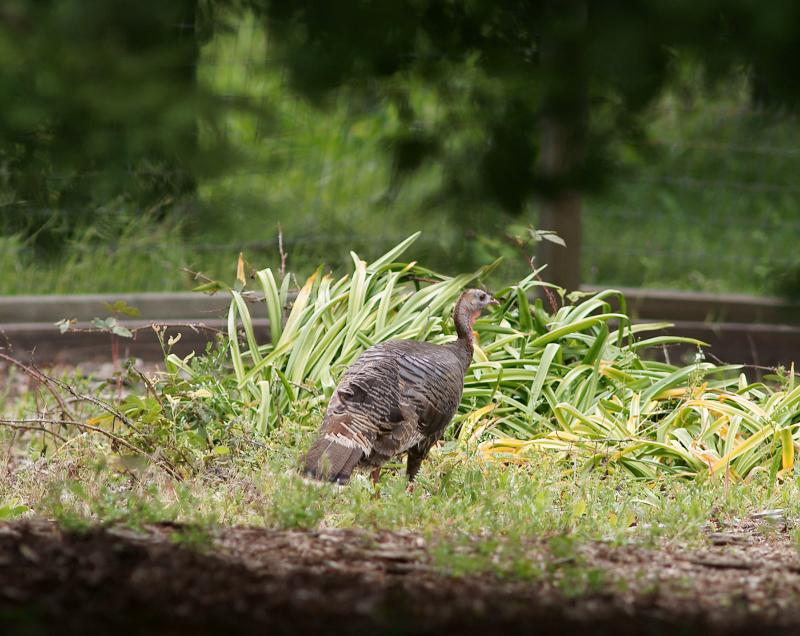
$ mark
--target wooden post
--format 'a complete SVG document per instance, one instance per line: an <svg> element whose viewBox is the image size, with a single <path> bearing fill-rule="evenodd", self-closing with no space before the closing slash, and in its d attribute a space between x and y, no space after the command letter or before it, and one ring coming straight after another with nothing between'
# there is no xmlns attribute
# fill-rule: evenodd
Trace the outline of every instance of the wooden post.
<svg viewBox="0 0 800 636"><path fill-rule="evenodd" d="M572 189L559 189L542 202L539 215L539 221L537 229L554 231L566 242L566 248L546 240L539 244L537 259L538 265L547 264L547 268L543 274L543 278L570 291L579 289L580 284L581 262L580 257L582 238L581 201L579 193ZM570 154L571 146L568 133L564 124L548 116L542 120L541 151L541 172L546 179L557 182L569 169Z"/></svg>
<svg viewBox="0 0 800 636"><path fill-rule="evenodd" d="M541 35L540 61L544 93L542 105L539 172L545 185L537 229L555 231L566 243L566 248L547 241L540 242L537 257L538 265L549 265L543 274L544 279L570 290L579 289L581 267L580 256L582 236L580 195L574 182L575 166L580 162L585 131L587 71L582 53L582 41L586 34L587 10L585 0L545 0L545 18Z"/></svg>

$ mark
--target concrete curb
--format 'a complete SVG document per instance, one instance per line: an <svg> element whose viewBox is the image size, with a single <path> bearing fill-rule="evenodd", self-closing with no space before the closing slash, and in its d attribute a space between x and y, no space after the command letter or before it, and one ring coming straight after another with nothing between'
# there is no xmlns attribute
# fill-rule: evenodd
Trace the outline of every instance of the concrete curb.
<svg viewBox="0 0 800 636"><path fill-rule="evenodd" d="M77 318L79 329L88 328L93 317L107 317L109 311L105 304L121 301L140 310L141 316L134 320L120 320L124 325L136 330L134 339L118 338L119 353L155 361L162 359L162 351L151 325L155 323L167 325L167 335L181 334L181 339L173 351L179 355L202 351L218 332L228 329L224 317L230 300L223 294L207 296L189 292L63 296L22 296L0 297L0 349L22 360L43 364L58 362L73 364L82 361L111 359L111 337L108 333L77 331L61 334L54 323L63 318ZM666 321L676 323L669 333L697 338L710 344L712 354L724 361L766 366L787 365L800 358L800 305L778 299L736 295L716 295L621 288L627 299L627 309L636 321ZM675 347L666 352L674 362L684 361L695 354L693 347ZM256 332L268 340L268 324L266 318L255 318ZM254 304L253 316L259 316L259 308ZM599 291L586 286L585 291Z"/></svg>

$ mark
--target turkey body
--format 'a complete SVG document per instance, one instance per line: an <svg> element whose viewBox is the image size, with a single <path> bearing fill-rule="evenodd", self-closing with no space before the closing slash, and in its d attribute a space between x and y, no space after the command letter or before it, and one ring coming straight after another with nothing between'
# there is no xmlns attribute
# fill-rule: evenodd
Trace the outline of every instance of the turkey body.
<svg viewBox="0 0 800 636"><path fill-rule="evenodd" d="M484 308L499 304L487 291L470 289L462 293L455 305L453 317L458 339L443 345L407 340L392 340L367 348L343 375L330 400L317 438L306 455L304 466L305 474L316 479L346 483L357 466L378 468L390 458L408 452L407 473L410 481L414 479L422 461L434 443L439 439L455 413L462 395L464 378L473 356L473 324Z"/></svg>
<svg viewBox="0 0 800 636"><path fill-rule="evenodd" d="M434 443L438 441L457 409L462 395L464 377L472 358L472 346L461 341L440 345L417 341L398 340L384 342L367 349L343 375L328 405L318 438L306 456L305 473L314 478L346 483L356 466L377 468L394 456L408 452L408 477L413 479L422 461Z"/></svg>

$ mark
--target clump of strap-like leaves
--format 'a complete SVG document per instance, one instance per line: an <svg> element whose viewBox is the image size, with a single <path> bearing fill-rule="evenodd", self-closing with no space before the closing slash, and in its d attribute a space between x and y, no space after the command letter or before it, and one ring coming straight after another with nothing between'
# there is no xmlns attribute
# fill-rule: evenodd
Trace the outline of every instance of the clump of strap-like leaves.
<svg viewBox="0 0 800 636"><path fill-rule="evenodd" d="M648 333L664 329L668 324L632 325L625 313L625 299L619 291L609 290L583 297L550 313L540 301L530 302L536 287L551 287L533 273L511 286L492 290L502 303L492 314L478 321L474 362L467 373L462 403L447 436L459 446L487 460L524 463L544 452L557 454L574 465L590 468L600 465L649 478L663 472L691 475L724 471L742 478L758 467L782 474L793 470L800 415L800 386L795 387L793 374L778 388L748 381L736 366L720 366L701 361L682 367L644 358L645 349L682 342L703 346L697 340ZM293 295L288 275L279 282L269 268L256 273L262 303L250 304L245 294L234 290L228 318L230 353L241 400L250 407L256 433L266 435L299 408L322 410L340 374L366 347L391 338L423 339L439 343L455 338L450 313L460 291L489 272L493 265L455 277L444 276L414 263L397 260L416 238L415 234L370 264L353 254L353 273L337 279L318 270ZM262 338L258 328L268 318L269 338ZM191 371L176 357L170 363Z"/></svg>

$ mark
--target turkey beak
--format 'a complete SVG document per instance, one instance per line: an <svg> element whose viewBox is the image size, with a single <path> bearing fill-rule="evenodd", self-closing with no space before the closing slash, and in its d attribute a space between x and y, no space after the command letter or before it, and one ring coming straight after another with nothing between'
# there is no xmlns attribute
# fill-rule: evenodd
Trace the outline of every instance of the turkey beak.
<svg viewBox="0 0 800 636"><path fill-rule="evenodd" d="M493 297L492 297L488 304L488 305L493 306L498 306L501 304L499 300Z"/></svg>

